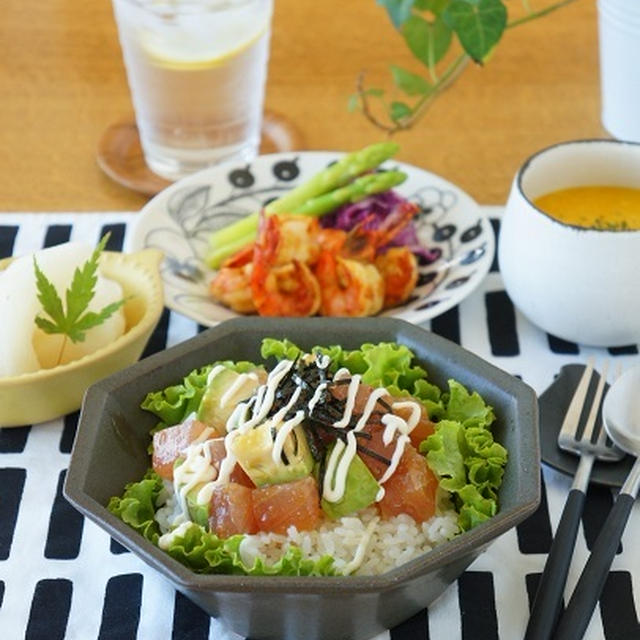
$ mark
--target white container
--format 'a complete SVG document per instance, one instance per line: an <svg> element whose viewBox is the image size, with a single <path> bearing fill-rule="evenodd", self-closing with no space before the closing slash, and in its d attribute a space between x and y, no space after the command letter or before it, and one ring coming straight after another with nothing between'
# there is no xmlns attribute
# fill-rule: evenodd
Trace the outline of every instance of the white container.
<svg viewBox="0 0 640 640"><path fill-rule="evenodd" d="M601 81L602 123L609 133L618 139L640 142L640 0L598 0L600 64Z"/></svg>
<svg viewBox="0 0 640 640"><path fill-rule="evenodd" d="M532 200L557 189L588 185L640 187L640 145L612 140L583 140L564 143L544 149L528 159L515 176L501 226L498 248L498 259L506 290L516 307L532 322L547 332L560 338L585 345L613 347L640 343L640 231L588 229L562 223L535 207Z"/></svg>
<svg viewBox="0 0 640 640"><path fill-rule="evenodd" d="M259 146L273 0L186 0L157 2L153 0L112 0L145 161L154 172L170 180L174 180L221 161L247 162L256 156Z"/></svg>

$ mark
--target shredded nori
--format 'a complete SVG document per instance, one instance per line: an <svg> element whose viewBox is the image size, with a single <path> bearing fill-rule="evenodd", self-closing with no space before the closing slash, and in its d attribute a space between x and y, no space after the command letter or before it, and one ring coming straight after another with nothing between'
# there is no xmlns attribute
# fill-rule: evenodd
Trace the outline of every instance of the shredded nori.
<svg viewBox="0 0 640 640"><path fill-rule="evenodd" d="M354 412L346 427L336 427L335 423L343 418L347 401L332 393L332 388L350 384L352 378L331 379L326 368L319 367L316 360L310 362L305 359L298 357L276 388L274 400L270 415L274 414L289 405L294 393L300 388L298 399L287 411L284 420L292 419L298 410L308 412L306 419L301 423L314 461L318 464L319 482L323 483L327 450L338 438L346 443L348 433L353 431L363 414ZM387 465L391 464L392 460L360 443L373 438L369 432L358 431L353 434L358 439L357 451ZM382 416L392 409L383 398L376 401L385 411L373 410L368 421L373 424L381 425ZM322 384L326 385L312 410L308 410L309 402Z"/></svg>

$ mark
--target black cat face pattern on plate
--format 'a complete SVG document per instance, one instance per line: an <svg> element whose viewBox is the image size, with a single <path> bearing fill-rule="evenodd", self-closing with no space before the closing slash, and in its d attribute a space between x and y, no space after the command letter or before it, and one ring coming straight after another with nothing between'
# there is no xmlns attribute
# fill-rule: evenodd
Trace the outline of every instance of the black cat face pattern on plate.
<svg viewBox="0 0 640 640"><path fill-rule="evenodd" d="M156 196L142 209L133 234L131 250L153 247L164 251L165 259L161 271L164 284L166 305L205 326L212 326L237 314L215 302L208 294L208 284L214 274L204 261L211 233L260 209L335 161L341 155L337 152L289 152L260 156L249 164L212 167L178 182ZM414 220L420 242L428 251L419 256L419 279L415 291L405 304L385 311L382 315L399 317L411 322L420 323L443 313L457 304L473 291L489 271L496 250L492 227L475 202L462 190L435 174L403 163L388 162L384 168L398 169L407 173L407 180L395 190L418 206L419 210Z"/></svg>

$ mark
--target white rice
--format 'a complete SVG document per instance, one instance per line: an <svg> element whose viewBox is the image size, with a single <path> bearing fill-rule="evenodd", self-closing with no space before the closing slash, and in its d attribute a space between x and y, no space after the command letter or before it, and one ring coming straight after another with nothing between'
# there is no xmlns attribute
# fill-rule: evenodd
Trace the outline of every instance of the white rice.
<svg viewBox="0 0 640 640"><path fill-rule="evenodd" d="M423 523L416 523L410 516L402 514L385 521L379 519L376 508L369 508L359 513L357 517L351 516L343 517L335 521L326 521L315 531L299 531L294 527L289 528L286 536L269 533L261 533L246 536L241 545L240 552L244 563L250 567L257 556L269 563L276 562L291 544L298 546L306 557L317 560L324 555L333 556L336 571L361 575L372 575L379 574L399 566L431 549L438 544L449 539L459 532L456 510L451 509ZM360 544L365 544L362 563L353 566ZM373 530L369 536L367 531L371 523Z"/></svg>
<svg viewBox="0 0 640 640"><path fill-rule="evenodd" d="M391 570L428 551L460 532L457 522L457 512L449 506L448 501L439 499L439 513L426 522L418 523L408 515L402 514L387 520L380 519L377 509L370 507L353 516L348 516L335 520L325 520L318 529L311 531L299 531L292 525L285 535L264 532L245 536L240 546L240 552L243 563L249 567L253 566L255 559L259 557L267 564L276 563L291 545L299 547L305 557L315 561L328 554L334 559L334 567L340 573L356 575L375 575ZM165 504L156 513L155 518L164 534L172 529L171 524L180 511L179 503L169 489Z"/></svg>

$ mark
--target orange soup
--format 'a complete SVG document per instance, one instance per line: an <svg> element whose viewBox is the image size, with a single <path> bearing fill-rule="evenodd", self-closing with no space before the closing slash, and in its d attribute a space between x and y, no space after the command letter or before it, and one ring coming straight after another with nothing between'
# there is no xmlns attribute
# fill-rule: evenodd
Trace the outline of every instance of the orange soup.
<svg viewBox="0 0 640 640"><path fill-rule="evenodd" d="M587 228L614 229L640 229L640 189L614 186L584 186L558 190L547 194L534 200L534 205L551 216L564 223Z"/></svg>

